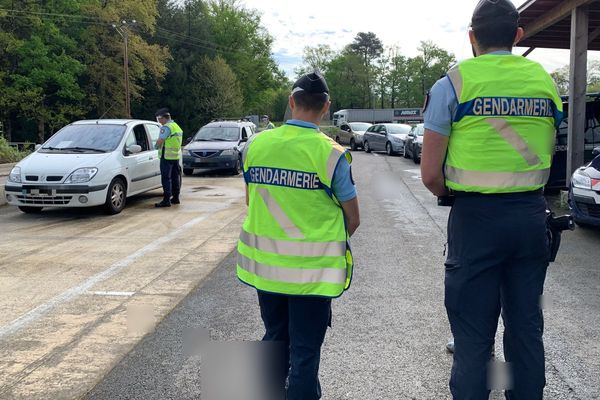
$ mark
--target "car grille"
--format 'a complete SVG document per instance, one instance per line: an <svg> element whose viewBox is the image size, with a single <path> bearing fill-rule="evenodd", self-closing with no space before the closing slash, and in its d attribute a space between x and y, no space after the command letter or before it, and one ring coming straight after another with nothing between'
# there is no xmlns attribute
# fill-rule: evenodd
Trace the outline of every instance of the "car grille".
<svg viewBox="0 0 600 400"><path fill-rule="evenodd" d="M26 175L25 177L26 181L38 181L40 177L31 175Z"/></svg>
<svg viewBox="0 0 600 400"><path fill-rule="evenodd" d="M576 202L577 206L582 212L585 215L595 218L600 218L600 205L596 204L589 204L578 202Z"/></svg>
<svg viewBox="0 0 600 400"><path fill-rule="evenodd" d="M50 196L28 195L18 195L17 197L20 202L24 204L33 205L64 205L68 204L71 200L73 196Z"/></svg>
<svg viewBox="0 0 600 400"><path fill-rule="evenodd" d="M203 151L199 150L197 151L191 151L192 154L197 157L201 157L206 158L216 156L220 154L221 152L222 151L217 151L211 150Z"/></svg>
<svg viewBox="0 0 600 400"><path fill-rule="evenodd" d="M46 181L51 182L60 182L63 178L63 176L47 176L46 179Z"/></svg>

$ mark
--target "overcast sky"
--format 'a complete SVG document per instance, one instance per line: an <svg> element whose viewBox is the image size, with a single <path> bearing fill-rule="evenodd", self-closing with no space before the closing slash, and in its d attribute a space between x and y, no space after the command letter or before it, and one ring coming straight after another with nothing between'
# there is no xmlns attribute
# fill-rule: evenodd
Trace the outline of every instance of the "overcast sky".
<svg viewBox="0 0 600 400"><path fill-rule="evenodd" d="M293 69L302 63L302 50L306 45L328 44L335 50L339 50L351 42L358 32L374 32L383 42L385 46L398 46L404 55L415 56L420 41L429 40L454 54L459 60L472 57L467 31L473 9L479 0L414 0L410 1L368 0L357 1L339 0L241 0L247 7L257 9L262 15L262 23L275 39L273 50L275 58L290 78L294 77ZM569 63L569 51L537 49L528 57L543 64L550 72ZM527 0L513 0L517 8ZM600 57L594 52L590 52L590 58L595 59ZM515 53L522 54L526 49L516 48Z"/></svg>

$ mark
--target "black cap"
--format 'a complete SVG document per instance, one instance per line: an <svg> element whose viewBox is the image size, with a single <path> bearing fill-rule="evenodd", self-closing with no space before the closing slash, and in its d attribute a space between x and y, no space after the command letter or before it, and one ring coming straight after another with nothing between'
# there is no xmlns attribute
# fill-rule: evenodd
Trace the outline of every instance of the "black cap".
<svg viewBox="0 0 600 400"><path fill-rule="evenodd" d="M170 113L168 108L160 108L160 109L156 111L155 116L158 117L170 116Z"/></svg>
<svg viewBox="0 0 600 400"><path fill-rule="evenodd" d="M292 94L300 91L304 91L308 93L319 94L329 94L329 89L327 84L323 76L318 72L316 71L311 73L306 74L299 78L294 84L292 88Z"/></svg>
<svg viewBox="0 0 600 400"><path fill-rule="evenodd" d="M480 0L475 9L472 18L472 25L473 29L477 29L477 28L490 23L512 23L516 25L518 24L519 17L519 13L516 7L510 0Z"/></svg>

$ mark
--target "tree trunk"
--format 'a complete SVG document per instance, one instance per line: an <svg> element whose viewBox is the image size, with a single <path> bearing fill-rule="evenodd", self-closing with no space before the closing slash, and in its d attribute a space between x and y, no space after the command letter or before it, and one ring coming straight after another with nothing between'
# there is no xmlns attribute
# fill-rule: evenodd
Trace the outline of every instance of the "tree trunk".
<svg viewBox="0 0 600 400"><path fill-rule="evenodd" d="M37 144L43 144L45 141L45 122L44 118L40 117L38 120L38 133Z"/></svg>

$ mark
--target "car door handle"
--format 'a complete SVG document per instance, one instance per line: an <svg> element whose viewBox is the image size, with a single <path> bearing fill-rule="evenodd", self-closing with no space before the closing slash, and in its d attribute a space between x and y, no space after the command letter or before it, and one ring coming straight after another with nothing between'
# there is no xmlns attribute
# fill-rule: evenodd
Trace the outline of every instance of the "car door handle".
<svg viewBox="0 0 600 400"><path fill-rule="evenodd" d="M151 156L150 155L149 160L153 160L155 158Z"/></svg>

